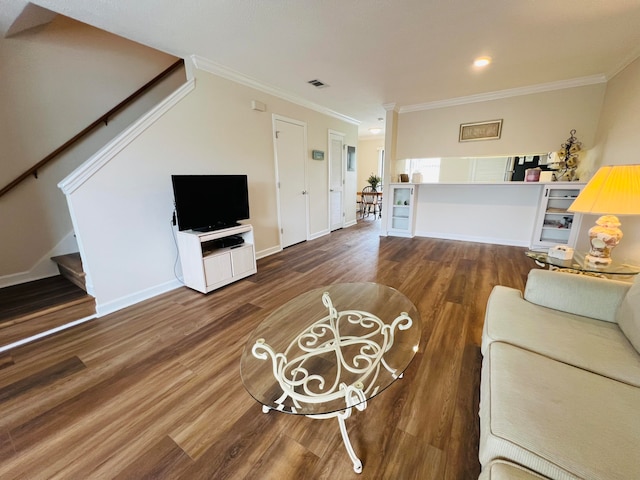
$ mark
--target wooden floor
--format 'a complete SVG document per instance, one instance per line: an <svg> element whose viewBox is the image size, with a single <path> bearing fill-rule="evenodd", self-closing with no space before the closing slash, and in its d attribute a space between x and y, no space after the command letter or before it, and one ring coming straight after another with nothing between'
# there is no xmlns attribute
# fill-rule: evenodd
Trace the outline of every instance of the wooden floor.
<svg viewBox="0 0 640 480"><path fill-rule="evenodd" d="M288 249L259 261L256 275L206 295L183 288L0 355L0 479L34 479L332 479L474 479L479 475L478 451L479 345L485 305L492 286L499 284L522 288L531 264L521 248L419 238L379 238L374 220L363 220L358 225ZM261 414L260 406L244 391L239 374L239 359L247 336L273 309L304 291L332 282L372 281L396 287L413 301L421 314L423 332L420 350L403 378L369 402L368 408L346 420L351 439L365 466L361 475L354 474L335 420L322 421L278 413Z"/></svg>
<svg viewBox="0 0 640 480"><path fill-rule="evenodd" d="M6 347L16 342L61 326L76 320L95 316L95 299L85 291L61 276L55 276L39 280L0 289L0 347Z"/></svg>
<svg viewBox="0 0 640 480"><path fill-rule="evenodd" d="M0 325L12 319L29 316L41 311L53 309L59 305L77 300L87 296L86 292L59 275L35 281L3 288L0 289Z"/></svg>

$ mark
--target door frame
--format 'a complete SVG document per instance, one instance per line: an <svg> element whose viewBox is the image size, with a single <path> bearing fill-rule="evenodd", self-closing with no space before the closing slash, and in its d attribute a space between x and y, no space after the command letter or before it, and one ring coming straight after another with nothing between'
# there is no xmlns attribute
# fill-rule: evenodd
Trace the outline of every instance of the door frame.
<svg viewBox="0 0 640 480"><path fill-rule="evenodd" d="M307 123L299 120L277 114L272 114L272 137L274 156L275 182L278 231L278 235L280 250L283 251L283 232L281 212L280 183L280 176L278 160L278 150L276 141L277 135L276 121L282 121L303 127L303 150L307 152ZM306 191L305 198L305 240L309 241L309 204L308 183L306 157L303 157L304 191Z"/></svg>
<svg viewBox="0 0 640 480"><path fill-rule="evenodd" d="M342 132L330 129L328 129L327 140L329 156L331 153L331 136L333 135L342 137L341 166L341 179L342 183L341 194L341 205L342 209L341 220L341 228L344 228L345 224L345 199L346 173L345 151L346 147L346 134ZM329 157L327 164L327 211L328 215L327 222L327 229L330 234L331 232L331 189L332 159Z"/></svg>

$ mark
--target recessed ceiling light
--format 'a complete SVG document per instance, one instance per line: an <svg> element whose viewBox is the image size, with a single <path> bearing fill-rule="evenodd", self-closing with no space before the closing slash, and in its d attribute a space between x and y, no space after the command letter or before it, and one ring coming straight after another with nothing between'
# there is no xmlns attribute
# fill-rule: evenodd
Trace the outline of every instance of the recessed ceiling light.
<svg viewBox="0 0 640 480"><path fill-rule="evenodd" d="M378 134L382 132L382 128L379 128L375 127L373 128L369 128L369 132L373 134Z"/></svg>
<svg viewBox="0 0 640 480"><path fill-rule="evenodd" d="M490 64L491 62L491 57L483 56L485 57L479 57L474 60L474 66L479 67L484 67Z"/></svg>

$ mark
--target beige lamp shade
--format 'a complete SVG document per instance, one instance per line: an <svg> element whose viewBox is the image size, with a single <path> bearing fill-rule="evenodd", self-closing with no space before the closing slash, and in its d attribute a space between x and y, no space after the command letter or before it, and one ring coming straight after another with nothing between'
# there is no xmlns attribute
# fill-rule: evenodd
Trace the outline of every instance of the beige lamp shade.
<svg viewBox="0 0 640 480"><path fill-rule="evenodd" d="M568 210L574 212L594 214L633 215L640 215L640 165L617 165L601 167L587 184Z"/></svg>

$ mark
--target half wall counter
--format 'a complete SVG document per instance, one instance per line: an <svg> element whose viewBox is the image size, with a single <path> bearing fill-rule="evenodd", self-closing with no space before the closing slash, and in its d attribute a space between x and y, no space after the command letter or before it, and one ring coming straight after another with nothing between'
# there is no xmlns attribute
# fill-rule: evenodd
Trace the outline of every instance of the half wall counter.
<svg viewBox="0 0 640 480"><path fill-rule="evenodd" d="M544 193L547 185L565 186L572 190L576 188L581 189L585 183L571 182L455 182L450 183L430 183L412 184L414 191L412 219L414 223L411 230L415 236L529 247L535 244L533 240L538 218L543 215L546 204ZM386 231L387 235L395 235L387 222ZM572 228L578 228L579 223L574 223ZM391 189L400 184L390 184Z"/></svg>

